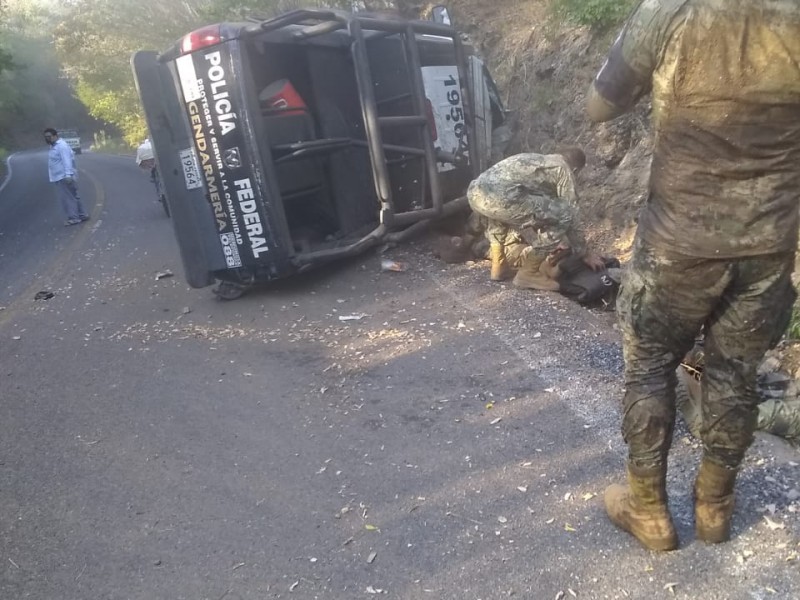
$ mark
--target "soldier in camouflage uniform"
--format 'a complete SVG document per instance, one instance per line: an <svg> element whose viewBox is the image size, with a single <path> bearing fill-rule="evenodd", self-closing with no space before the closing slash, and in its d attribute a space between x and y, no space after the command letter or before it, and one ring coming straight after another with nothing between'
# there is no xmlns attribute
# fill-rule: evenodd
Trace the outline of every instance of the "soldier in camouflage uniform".
<svg viewBox="0 0 800 600"><path fill-rule="evenodd" d="M518 154L505 159L491 167L470 184L466 195L473 210L487 220L485 234L490 243L491 277L492 281L503 281L511 275L505 248L521 238L527 246L520 260L520 268L512 282L519 287L558 291L556 258L568 251L583 255L587 264L594 269L603 267L602 261L594 255L587 253L584 237L577 226L577 197L573 172L585 166L584 153L575 147L558 154L544 155L532 153Z"/></svg>
<svg viewBox="0 0 800 600"><path fill-rule="evenodd" d="M651 89L655 138L648 201L640 215L633 257L617 305L623 336L626 386L622 430L629 449L628 486L611 486L604 496L609 519L653 550L671 550L678 544L666 497L666 468L675 417L676 368L705 325L706 367L702 380L703 458L694 487L696 537L712 544L729 539L736 473L753 436L757 413L756 370L765 351L778 341L788 322L795 293L790 279L798 237L798 195L800 191L800 4L795 0L643 0L629 19L592 86L587 109L593 121L609 120L625 112Z"/></svg>

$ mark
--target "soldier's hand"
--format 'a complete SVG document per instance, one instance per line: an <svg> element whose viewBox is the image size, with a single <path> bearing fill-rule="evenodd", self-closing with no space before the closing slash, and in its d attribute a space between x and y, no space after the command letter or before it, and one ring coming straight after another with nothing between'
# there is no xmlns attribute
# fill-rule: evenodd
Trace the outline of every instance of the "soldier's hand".
<svg viewBox="0 0 800 600"><path fill-rule="evenodd" d="M69 185L75 184L74 183L74 178L68 176L63 179L63 181Z"/></svg>
<svg viewBox="0 0 800 600"><path fill-rule="evenodd" d="M570 247L563 245L559 245L556 249L549 254L548 255L546 261L551 265L556 265L563 259L570 255L572 251Z"/></svg>
<svg viewBox="0 0 800 600"><path fill-rule="evenodd" d="M605 268L605 263L601 257L593 253L587 253L582 260L588 267L594 271L598 271Z"/></svg>

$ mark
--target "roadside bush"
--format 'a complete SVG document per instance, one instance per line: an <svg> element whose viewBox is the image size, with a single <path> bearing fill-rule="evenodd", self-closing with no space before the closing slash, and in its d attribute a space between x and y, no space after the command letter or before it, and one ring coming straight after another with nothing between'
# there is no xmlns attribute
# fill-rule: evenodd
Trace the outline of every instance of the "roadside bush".
<svg viewBox="0 0 800 600"><path fill-rule="evenodd" d="M595 29L602 30L620 24L629 14L636 0L552 0L552 7L557 14L577 24L591 27Z"/></svg>
<svg viewBox="0 0 800 600"><path fill-rule="evenodd" d="M9 153L4 147L0 147L0 183L4 180L7 174L6 161L8 157Z"/></svg>
<svg viewBox="0 0 800 600"><path fill-rule="evenodd" d="M800 340L800 306L795 305L793 309L791 319L785 335L786 338L790 340Z"/></svg>
<svg viewBox="0 0 800 600"><path fill-rule="evenodd" d="M131 145L123 139L109 136L102 130L94 134L94 142L91 146L91 151L96 152L114 154L128 154L133 152Z"/></svg>

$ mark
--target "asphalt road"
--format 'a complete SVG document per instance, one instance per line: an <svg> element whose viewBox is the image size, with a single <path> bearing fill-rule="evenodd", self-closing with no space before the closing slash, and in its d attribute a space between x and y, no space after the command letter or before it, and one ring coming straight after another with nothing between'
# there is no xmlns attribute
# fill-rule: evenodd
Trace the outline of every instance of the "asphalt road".
<svg viewBox="0 0 800 600"><path fill-rule="evenodd" d="M670 471L671 504L682 542L680 551L659 555L646 552L607 522L600 503L604 487L622 475L624 451L618 432L622 355L610 315L587 311L555 295L530 293L488 283L483 265L445 266L429 256L425 239L388 252L409 267L404 273L380 272L378 255L372 254L250 294L234 302L218 302L209 290L191 290L183 281L174 237L148 180L128 158L85 154L79 157L81 192L93 215L89 223L67 228L45 179L45 154L41 152L14 156L11 177L0 193L0 543L0 598L178 600L421 598L453 600L590 598L800 599L800 454L771 439L756 442L740 480L733 542L711 548L693 540L690 489L700 452L698 444L679 426ZM54 292L50 300L34 300L37 291Z"/></svg>

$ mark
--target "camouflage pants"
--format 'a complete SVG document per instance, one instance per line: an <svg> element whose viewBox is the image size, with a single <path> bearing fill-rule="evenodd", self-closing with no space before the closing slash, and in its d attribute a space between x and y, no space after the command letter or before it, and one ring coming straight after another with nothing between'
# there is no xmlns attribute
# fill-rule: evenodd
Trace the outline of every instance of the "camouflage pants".
<svg viewBox="0 0 800 600"><path fill-rule="evenodd" d="M544 253L552 252L567 237L567 233L572 224L572 215L565 202L555 197L537 194L519 194L513 197L502 197L478 186L468 191L468 201L473 211L484 218L486 224L485 235L490 243L506 244L512 239L520 240ZM547 222L546 227L532 225L538 219Z"/></svg>
<svg viewBox="0 0 800 600"><path fill-rule="evenodd" d="M689 257L654 248L637 239L631 266L624 276L617 309L622 330L625 365L625 389L622 432L629 449L629 458L636 466L651 467L665 463L671 443L675 419L676 368L693 345L697 335L705 328L706 367L702 381L702 436L706 457L729 468L738 466L753 438L759 400L756 390L757 368L765 352L778 342L788 324L796 294L791 282L795 254L787 253L735 259L709 259Z"/></svg>
<svg viewBox="0 0 800 600"><path fill-rule="evenodd" d="M478 213L473 211L467 221L466 228L466 232L472 235L485 237L491 243L498 243L504 246L509 246L520 243L525 243L520 234L514 229L498 221L493 220Z"/></svg>
<svg viewBox="0 0 800 600"><path fill-rule="evenodd" d="M517 269L521 267L523 252L530 246L516 230L496 221L491 220L476 212L472 212L466 223L466 234L475 237L482 237L491 244L499 244L504 246L506 260L511 267ZM476 241L473 246L473 253L484 258L489 258L489 248ZM542 260L547 257L547 253L542 253Z"/></svg>

